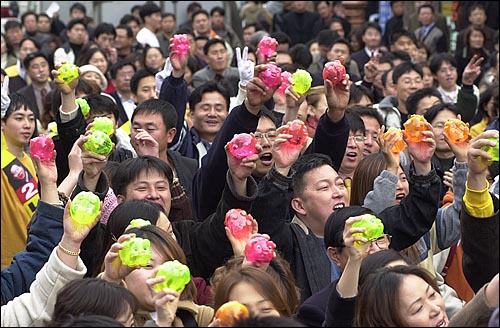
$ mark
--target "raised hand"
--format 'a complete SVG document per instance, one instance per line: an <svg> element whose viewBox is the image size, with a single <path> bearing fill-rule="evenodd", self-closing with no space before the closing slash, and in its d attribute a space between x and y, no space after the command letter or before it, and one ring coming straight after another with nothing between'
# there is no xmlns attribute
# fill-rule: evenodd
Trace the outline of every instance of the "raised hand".
<svg viewBox="0 0 500 328"><path fill-rule="evenodd" d="M248 47L244 47L242 55L241 53L241 49L237 46L236 51L237 65L239 73L240 81L241 85L246 86L250 80L254 77L254 67L255 65L252 61L248 60Z"/></svg>
<svg viewBox="0 0 500 328"><path fill-rule="evenodd" d="M281 133L290 127L286 124L277 129L278 134L273 144L272 151L276 169L281 175L287 176L291 167L296 161L300 155L305 146L306 148L307 142L301 147L287 147L286 142L287 140L292 138L293 136L289 134Z"/></svg>
<svg viewBox="0 0 500 328"><path fill-rule="evenodd" d="M429 122L425 122L428 130L420 132L426 137L420 142L412 142L407 139L405 131L403 131L403 136L408 145L408 150L414 160L420 163L430 163L432 157L435 151L436 147L436 142L433 131L432 127Z"/></svg>
<svg viewBox="0 0 500 328"><path fill-rule="evenodd" d="M252 230L251 232L248 236L248 238L240 238L242 239L235 238L231 232L230 227L229 229L226 225L225 229L226 235L231 244L233 250L234 256L243 256L245 247L248 242L254 235L258 233L258 224L256 220L252 217L248 218L252 221Z"/></svg>
<svg viewBox="0 0 500 328"><path fill-rule="evenodd" d="M81 244L95 225L99 222L101 214L97 215L96 219L89 225L83 225L79 224L71 218L70 209L71 202L72 201L68 200L64 212L63 224L64 232L61 241L63 247L70 250L74 250L79 249ZM101 203L101 209L102 207L102 201Z"/></svg>
<svg viewBox="0 0 500 328"><path fill-rule="evenodd" d="M261 106L265 104L274 94L280 85L275 86L274 88L270 88L266 86L258 76L260 72L267 70L267 65L256 65L254 71L254 76L247 85L247 96L245 102L246 107L252 114L257 115L260 110Z"/></svg>
<svg viewBox="0 0 500 328"><path fill-rule="evenodd" d="M175 320L180 294L173 290L168 288L165 288L157 292L154 287L157 283L161 283L165 280L165 276L155 277L157 270L153 271L153 277L146 280L146 284L147 284L151 293L153 302L156 310L157 315L156 324L161 327L168 327L172 326L174 320Z"/></svg>
<svg viewBox="0 0 500 328"><path fill-rule="evenodd" d="M485 151L480 148L486 146L495 146L494 141L489 140L486 138L497 138L497 142L496 147L499 147L498 142L499 134L499 130L489 130L485 131L475 138L471 140L469 148L467 154L469 175L486 175L488 167L491 163L492 157Z"/></svg>
<svg viewBox="0 0 500 328"><path fill-rule="evenodd" d="M374 55L373 51L370 58L370 59L364 66L364 80L369 83L373 83L377 74L378 74L378 70L379 60L381 55L380 54Z"/></svg>
<svg viewBox="0 0 500 328"><path fill-rule="evenodd" d="M454 143L449 141L446 135L447 134L443 134L446 142L450 147L450 148L454 154L457 161L460 162L466 162L467 160L467 150L469 149L470 141L470 140L457 144ZM461 120L461 115L459 114L457 118ZM466 123L467 126L469 126L469 123Z"/></svg>
<svg viewBox="0 0 500 328"><path fill-rule="evenodd" d="M356 222L361 221L362 216L354 216L346 220L343 233L343 237L344 243L348 251L349 258L354 259L361 259L364 253L366 253L370 246L370 242L365 238L361 236L353 236L354 233L361 233L365 231L365 228L353 228L352 225ZM363 242L361 244L355 243L355 241Z"/></svg>
<svg viewBox="0 0 500 328"><path fill-rule="evenodd" d="M111 246L109 250L105 256L104 262L105 268L102 278L108 281L119 284L127 275L135 269L134 267L129 267L123 264L119 256L119 250L124 249L123 242L135 237L134 233L121 235L115 243Z"/></svg>
<svg viewBox="0 0 500 328"><path fill-rule="evenodd" d="M332 82L327 79L324 82L325 94L327 99L328 109L328 115L333 122L338 122L343 118L344 114L349 102L350 97L349 90L352 83L349 78L349 74L346 74L346 78L337 86L333 86ZM340 56L339 61L343 64L345 60L344 56Z"/></svg>
<svg viewBox="0 0 500 328"><path fill-rule="evenodd" d="M61 73L57 70L66 62L61 62L63 63L57 64L55 65L55 69L53 69L51 73L54 78L54 82L61 93L65 95L73 93L76 88L78 84L79 78L74 79L71 83L67 84L62 80L58 78L60 74ZM79 77L80 75L80 69L78 69L79 71Z"/></svg>
<svg viewBox="0 0 500 328"><path fill-rule="evenodd" d="M91 152L86 150L84 145L92 131L87 130L85 134L80 143L78 143L81 150L81 158L84 174L84 178L93 179L98 178L106 165L107 161L107 156L95 154ZM92 122L87 128L88 130L92 126Z"/></svg>
<svg viewBox="0 0 500 328"><path fill-rule="evenodd" d="M393 131L393 132L389 134L387 138L384 138L385 126L382 126L379 130L378 137L376 141L380 147L380 151L382 152L387 163L387 171L388 171L396 175L400 164L400 153L393 153L392 149L394 145L397 141L399 136L398 137L397 131Z"/></svg>
<svg viewBox="0 0 500 328"><path fill-rule="evenodd" d="M170 57L166 59L166 61L163 70L157 73L156 72L155 78L156 88L156 92L159 94L161 90L161 87L163 83L164 79L171 75L174 68L173 67L171 62Z"/></svg>
<svg viewBox="0 0 500 328"><path fill-rule="evenodd" d="M55 161L56 157L56 152L54 149L50 160L46 161L42 161L39 156L35 155L31 155L32 160L40 183L43 187L43 185L57 184L57 175L58 175L56 163Z"/></svg>
<svg viewBox="0 0 500 328"><path fill-rule="evenodd" d="M259 154L261 150L261 146L257 144L257 153L253 155L246 157L242 159L238 159L232 155L228 149L228 143L225 147L226 154L227 158L227 161L230 173L234 179L241 181L245 180L252 174L256 167L256 164L259 158Z"/></svg>
<svg viewBox="0 0 500 328"><path fill-rule="evenodd" d="M462 74L462 83L465 85L472 85L477 78L478 78L481 73L481 65L484 60L484 58L483 57L479 57L479 55L473 55L473 56L465 68Z"/></svg>
<svg viewBox="0 0 500 328"><path fill-rule="evenodd" d="M157 141L146 131L142 129L137 129L138 133L132 138L132 145L136 151L139 156L144 156L148 155L150 156L159 157L159 145Z"/></svg>

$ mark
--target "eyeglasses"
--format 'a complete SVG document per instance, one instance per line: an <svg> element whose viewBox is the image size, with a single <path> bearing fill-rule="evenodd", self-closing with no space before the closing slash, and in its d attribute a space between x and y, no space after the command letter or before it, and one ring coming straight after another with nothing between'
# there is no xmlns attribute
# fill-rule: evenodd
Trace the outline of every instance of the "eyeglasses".
<svg viewBox="0 0 500 328"><path fill-rule="evenodd" d="M392 238L392 236L388 234L382 234L381 236L375 239L370 240L371 243L375 243L380 249L385 249L389 248L390 243Z"/></svg>
<svg viewBox="0 0 500 328"><path fill-rule="evenodd" d="M357 143L364 143L364 142L366 139L366 137L361 135L356 135L354 136L349 136L349 141L352 140L353 140Z"/></svg>
<svg viewBox="0 0 500 328"><path fill-rule="evenodd" d="M277 136L277 135L276 131L270 131L265 133L261 132L255 132L254 134L255 138L259 141L263 139L265 137L270 141L274 141Z"/></svg>
<svg viewBox="0 0 500 328"><path fill-rule="evenodd" d="M123 78L128 77L132 78L135 73L136 72L121 72L123 73L119 73L118 72L117 77Z"/></svg>

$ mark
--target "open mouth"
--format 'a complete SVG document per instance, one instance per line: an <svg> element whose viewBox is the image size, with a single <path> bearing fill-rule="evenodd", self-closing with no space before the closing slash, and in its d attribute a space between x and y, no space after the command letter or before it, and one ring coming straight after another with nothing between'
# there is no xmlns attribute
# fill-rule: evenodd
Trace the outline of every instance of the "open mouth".
<svg viewBox="0 0 500 328"><path fill-rule="evenodd" d="M396 195L396 200L401 201L406 195L404 193L400 193Z"/></svg>
<svg viewBox="0 0 500 328"><path fill-rule="evenodd" d="M437 323L436 327L447 327L447 321L444 319L443 319Z"/></svg>
<svg viewBox="0 0 500 328"><path fill-rule="evenodd" d="M335 205L334 205L333 209L334 211L338 209L344 208L345 206L345 204L343 203L339 203Z"/></svg>
<svg viewBox="0 0 500 328"><path fill-rule="evenodd" d="M272 165L272 158L273 158L271 153L264 153L260 155L259 158L262 163L263 164L267 166L268 165Z"/></svg>

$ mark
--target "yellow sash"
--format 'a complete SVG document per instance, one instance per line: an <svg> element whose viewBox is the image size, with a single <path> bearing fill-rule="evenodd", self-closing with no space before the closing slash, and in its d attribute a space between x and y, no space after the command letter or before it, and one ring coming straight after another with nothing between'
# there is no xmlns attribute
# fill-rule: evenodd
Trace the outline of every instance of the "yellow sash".
<svg viewBox="0 0 500 328"><path fill-rule="evenodd" d="M130 127L131 123L129 119L128 121L121 125L119 128L119 129L123 130L129 137L131 134Z"/></svg>
<svg viewBox="0 0 500 328"><path fill-rule="evenodd" d="M11 185L30 217L33 215L39 200L38 183L36 179L20 160L18 158L8 151L2 151L1 161L2 169L6 175Z"/></svg>

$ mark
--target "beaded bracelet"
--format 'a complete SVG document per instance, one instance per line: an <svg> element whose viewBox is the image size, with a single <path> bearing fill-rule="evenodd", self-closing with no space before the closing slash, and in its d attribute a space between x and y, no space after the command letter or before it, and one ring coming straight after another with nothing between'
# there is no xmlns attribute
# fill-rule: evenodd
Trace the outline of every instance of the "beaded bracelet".
<svg viewBox="0 0 500 328"><path fill-rule="evenodd" d="M71 256L79 256L81 250L79 249L77 252L71 251L65 248L60 244L62 243L59 243L58 247L65 253Z"/></svg>

